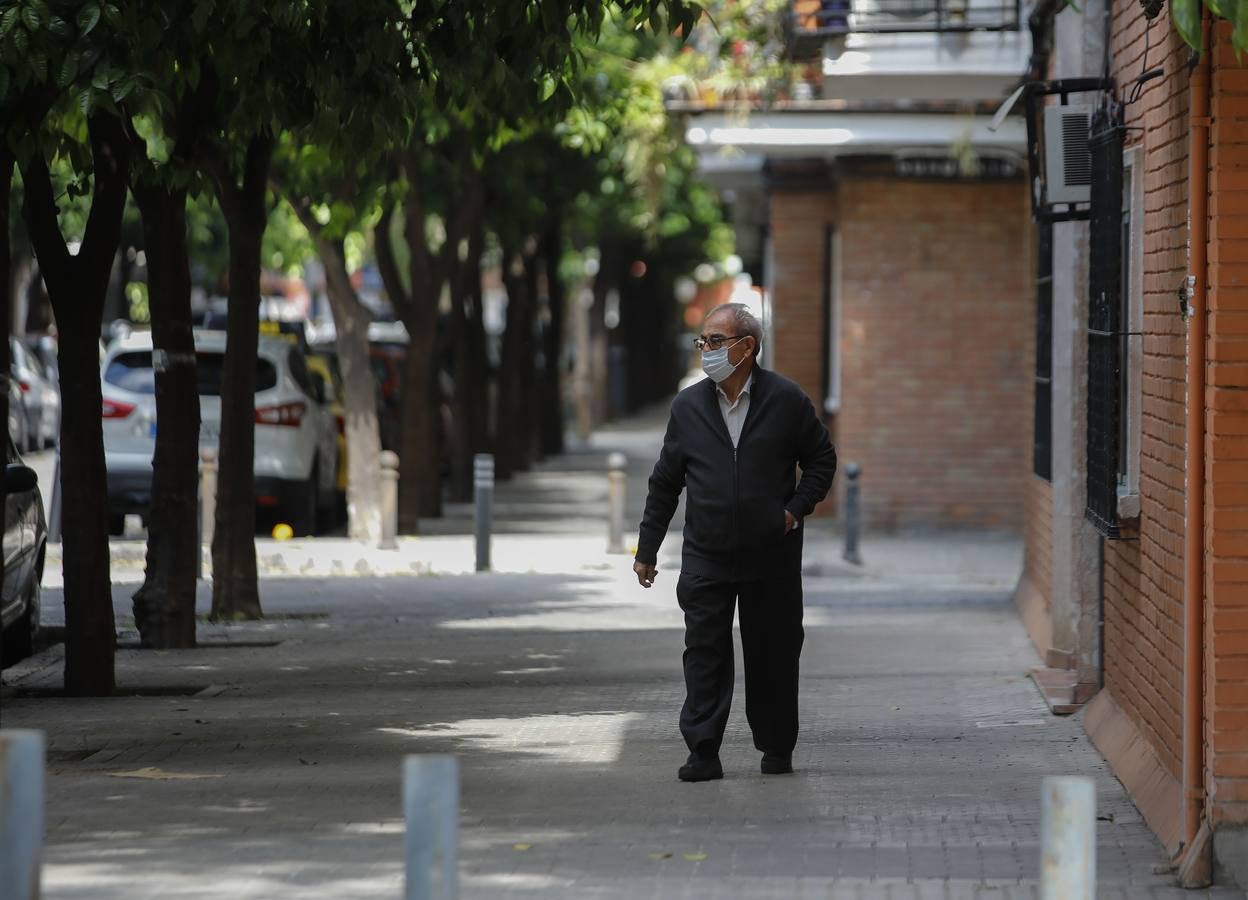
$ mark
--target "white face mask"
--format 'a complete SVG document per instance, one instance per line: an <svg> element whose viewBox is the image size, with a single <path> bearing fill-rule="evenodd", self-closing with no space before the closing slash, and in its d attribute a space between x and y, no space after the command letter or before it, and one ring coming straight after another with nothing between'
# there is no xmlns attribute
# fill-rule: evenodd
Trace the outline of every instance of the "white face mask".
<svg viewBox="0 0 1248 900"><path fill-rule="evenodd" d="M701 354L701 362L704 373L716 383L721 383L733 374L740 364L731 364L728 360L728 354L730 347L721 347L720 349L711 351L703 350ZM729 346L734 346L742 339L740 339Z"/></svg>

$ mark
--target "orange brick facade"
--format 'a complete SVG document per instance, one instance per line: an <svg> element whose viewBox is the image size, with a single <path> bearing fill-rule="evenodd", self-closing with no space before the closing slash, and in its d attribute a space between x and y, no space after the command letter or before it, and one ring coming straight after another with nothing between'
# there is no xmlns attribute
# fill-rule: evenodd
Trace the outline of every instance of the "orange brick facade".
<svg viewBox="0 0 1248 900"><path fill-rule="evenodd" d="M1210 342L1206 400L1208 474L1205 515L1208 550L1205 571L1207 605L1206 640L1207 739L1211 745L1209 783L1211 815L1215 823L1248 824L1248 70L1232 53L1227 25L1221 26L1217 36L1211 104L1210 188L1208 261Z"/></svg>
<svg viewBox="0 0 1248 900"><path fill-rule="evenodd" d="M882 177L844 176L835 191L777 190L771 193L770 219L774 250L774 358L777 369L800 382L819 407L824 387L826 250L828 226L838 232L839 265L833 303L839 306L840 410L829 418L841 460L860 463L864 520L868 527L887 528L959 526L1022 529L1024 478L1019 466L1030 454L1028 409L1018 398L1030 390L1033 365L1032 231L1022 182L930 181Z"/></svg>
<svg viewBox="0 0 1248 900"><path fill-rule="evenodd" d="M1185 324L1178 312L1176 293L1187 273L1188 79L1175 76L1152 81L1136 104L1126 108L1127 147L1142 146L1144 169L1144 290L1142 394L1140 453L1140 516L1138 532L1127 532L1131 540L1105 542L1105 641L1103 661L1105 685L1174 778L1180 778L1182 704L1184 461ZM1145 24L1137 4L1116 3L1113 30L1113 57L1117 78L1134 78L1143 62ZM1187 50L1164 18L1153 23L1149 65L1164 64L1167 73L1186 72Z"/></svg>
<svg viewBox="0 0 1248 900"><path fill-rule="evenodd" d="M1183 781L1185 544L1187 336L1189 325L1180 314L1177 295L1190 271L1189 142L1191 138L1189 52L1165 15L1153 22L1145 65L1146 23L1135 0L1113 0L1112 71L1123 95L1142 69L1162 66L1165 75L1148 82L1138 101L1125 107L1126 150L1141 152L1143 168L1143 294L1138 522L1123 523L1123 540L1103 540L1103 693L1091 703L1084 723L1172 855L1180 852L1184 829L1182 790ZM1202 448L1206 477L1204 500L1204 789L1216 868L1225 877L1248 878L1248 691L1248 68L1234 58L1225 22L1217 26L1211 63L1207 271L1194 273L1207 288L1206 430ZM1041 653L1047 649L1042 614L1056 585L1037 597L1046 559L1046 540L1056 540L1051 512L1033 488L1026 499L1026 569L1023 580L1036 590L1018 592L1020 610Z"/></svg>

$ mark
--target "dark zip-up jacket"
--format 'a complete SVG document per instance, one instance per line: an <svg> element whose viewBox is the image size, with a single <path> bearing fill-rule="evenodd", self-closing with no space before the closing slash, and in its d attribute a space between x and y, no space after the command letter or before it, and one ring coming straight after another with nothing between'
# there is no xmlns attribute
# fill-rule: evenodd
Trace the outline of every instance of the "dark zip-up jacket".
<svg viewBox="0 0 1248 900"><path fill-rule="evenodd" d="M801 522L829 492L836 467L836 455L827 431L805 393L793 381L755 365L749 407L735 451L719 405L717 385L708 378L681 391L674 400L662 449L649 481L649 491L640 528L637 561L652 566L677 506L681 489L687 490L681 572L726 580L760 580L778 572L801 571L802 528L786 533L785 509Z"/></svg>

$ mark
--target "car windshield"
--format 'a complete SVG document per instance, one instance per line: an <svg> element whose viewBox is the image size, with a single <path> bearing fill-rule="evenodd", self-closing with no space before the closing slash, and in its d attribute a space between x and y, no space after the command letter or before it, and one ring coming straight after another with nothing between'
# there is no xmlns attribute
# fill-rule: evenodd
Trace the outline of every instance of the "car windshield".
<svg viewBox="0 0 1248 900"><path fill-rule="evenodd" d="M104 382L133 393L151 395L156 393L151 351L132 351L119 354L110 361L104 372ZM202 351L196 353L197 361L198 390L199 396L219 396L220 392L224 359L224 354L219 352ZM267 360L258 358L256 362L256 392L275 388L278 380L276 367Z"/></svg>

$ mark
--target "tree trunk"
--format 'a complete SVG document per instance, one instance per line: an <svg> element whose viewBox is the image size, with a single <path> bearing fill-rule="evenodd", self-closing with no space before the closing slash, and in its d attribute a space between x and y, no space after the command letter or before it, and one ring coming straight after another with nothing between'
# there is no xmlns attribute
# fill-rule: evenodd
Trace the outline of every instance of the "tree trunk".
<svg viewBox="0 0 1248 900"><path fill-rule="evenodd" d="M517 257L505 250L503 257L503 277L508 299L499 383L500 387L499 431L497 439L499 478L507 479L517 472L529 470L534 462L537 432L535 425L536 402L534 397L535 375L535 339L536 275L535 258L527 252ZM513 262L519 263L520 271L514 271Z"/></svg>
<svg viewBox="0 0 1248 900"><path fill-rule="evenodd" d="M542 242L543 259L547 285L548 323L543 333L544 370L541 374L542 389L540 394L541 450L544 455L558 455L564 451L564 415L561 365L563 345L565 305L565 293L559 270L563 248L561 223L556 211L552 216Z"/></svg>
<svg viewBox="0 0 1248 900"><path fill-rule="evenodd" d="M255 487L254 466L256 359L258 355L261 246L267 219L265 195L273 143L269 136L256 136L249 142L241 185L228 170L218 174L218 190L229 233L229 284L227 322L227 348L222 371L218 490L212 551L213 563L213 596L211 616L212 621L262 617L258 588L255 543Z"/></svg>
<svg viewBox="0 0 1248 900"><path fill-rule="evenodd" d="M133 596L133 613L143 646L160 649L195 647L196 578L200 548L198 529L198 442L200 410L190 295L191 283L187 233L185 189L138 185L132 191L142 215L148 278L153 346L166 357L164 365L155 366L155 395L158 426L153 464L152 501L148 521L147 566L143 585Z"/></svg>
<svg viewBox="0 0 1248 900"><path fill-rule="evenodd" d="M434 271L426 241L424 212L417 190L412 189L406 197L404 233L409 252L411 293L403 318L409 337L400 398L401 438L398 530L405 534L417 534L420 518L438 517L442 514L440 432L441 393L437 381L437 360L435 354L438 302L443 280Z"/></svg>
<svg viewBox="0 0 1248 900"><path fill-rule="evenodd" d="M74 564L64 567L64 594L66 625L65 693L76 696L107 695L114 691L115 628L110 587L106 475L103 447L98 342L106 291L118 243L127 190L130 147L119 119L100 110L87 119L95 173L91 209L78 254L71 255L60 231L50 174L44 158L37 154L22 166L25 195L23 210L58 324L62 404L62 503L71 514L63 519L63 555Z"/></svg>
<svg viewBox="0 0 1248 900"><path fill-rule="evenodd" d="M486 387L488 378L482 305L481 260L484 249L484 225L479 221L473 224L469 237L468 254L461 271L457 273L452 300L452 307L455 326L455 398L453 424L452 496L463 503L473 497L473 459L475 454L486 450Z"/></svg>
<svg viewBox="0 0 1248 900"><path fill-rule="evenodd" d="M368 329L372 316L353 286L346 264L344 241L326 237L306 198L289 197L291 205L311 236L326 274L327 292L336 330L336 343L344 394L342 398L348 469L347 503L348 537L376 545L381 539L382 522L380 466L381 441L377 405L377 387L369 359Z"/></svg>
<svg viewBox="0 0 1248 900"><path fill-rule="evenodd" d="M343 400L348 461L348 533L350 538L376 544L380 541L382 527L380 465L381 444L377 408L376 385L369 361L368 328L371 318L369 310L364 306L350 281L342 242L317 239L319 254L326 271L327 289L336 329L336 342L345 395Z"/></svg>

